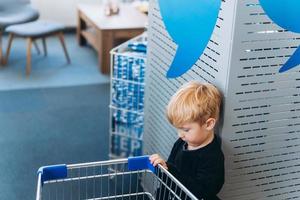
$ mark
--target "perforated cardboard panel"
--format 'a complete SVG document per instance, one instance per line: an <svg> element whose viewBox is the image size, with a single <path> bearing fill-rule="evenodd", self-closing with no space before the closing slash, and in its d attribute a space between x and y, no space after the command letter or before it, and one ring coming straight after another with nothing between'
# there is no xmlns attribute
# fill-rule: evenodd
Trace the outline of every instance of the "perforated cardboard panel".
<svg viewBox="0 0 300 200"><path fill-rule="evenodd" d="M299 87L300 73L297 67L284 73L278 73L279 68L283 65L299 45L300 35L284 30L272 22L264 13L257 0L223 0L215 29L206 49L195 65L184 75L175 79L166 79L166 72L171 63L177 47L168 34L164 27L156 0L151 0L150 8L148 60L146 76L145 139L145 154L159 153L166 158L169 154L172 146L177 137L176 131L169 124L165 116L165 108L171 95L184 83L190 80L196 80L214 83L223 92L224 96L223 117L219 133L222 139L222 146L226 161L226 181L221 193L220 198L229 200L240 199L295 199L300 198L300 134L300 106Z"/></svg>

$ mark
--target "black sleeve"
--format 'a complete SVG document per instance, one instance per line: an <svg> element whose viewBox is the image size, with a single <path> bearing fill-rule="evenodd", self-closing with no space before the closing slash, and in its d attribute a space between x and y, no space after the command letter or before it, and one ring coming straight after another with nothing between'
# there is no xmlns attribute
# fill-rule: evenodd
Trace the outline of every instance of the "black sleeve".
<svg viewBox="0 0 300 200"><path fill-rule="evenodd" d="M204 166L198 167L198 169L195 177L191 177L187 175L183 174L171 163L166 163L168 164L168 168L171 174L173 175L185 186L199 199L203 199L208 200L215 199L217 194L221 189L224 183L224 167L222 163L224 163L224 158L220 157L218 162L220 162L220 165L216 165L216 163L213 159L211 162L206 162L206 166Z"/></svg>

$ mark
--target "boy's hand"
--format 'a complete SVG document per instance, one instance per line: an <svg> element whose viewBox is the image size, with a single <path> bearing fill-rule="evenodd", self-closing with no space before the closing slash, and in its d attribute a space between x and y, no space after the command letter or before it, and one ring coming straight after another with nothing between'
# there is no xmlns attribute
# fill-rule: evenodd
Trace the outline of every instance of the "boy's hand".
<svg viewBox="0 0 300 200"><path fill-rule="evenodd" d="M150 156L149 159L151 163L153 166L157 166L159 164L163 166L161 167L163 167L168 170L168 168L166 162L159 156L161 155L155 154L154 154Z"/></svg>

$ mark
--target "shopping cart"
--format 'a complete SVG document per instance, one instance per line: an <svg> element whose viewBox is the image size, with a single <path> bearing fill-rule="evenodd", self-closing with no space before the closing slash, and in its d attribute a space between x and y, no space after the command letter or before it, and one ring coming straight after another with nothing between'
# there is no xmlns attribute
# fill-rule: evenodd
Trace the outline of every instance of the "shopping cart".
<svg viewBox="0 0 300 200"><path fill-rule="evenodd" d="M67 200L71 199L82 200L82 199L89 200L115 199L116 200L136 200L159 199L163 200L172 199L177 200L181 199L185 200L189 199L196 200L198 199L190 192L177 180L169 172L159 165L158 167L154 168L149 161L149 156L142 156L140 157L134 157L126 159L120 159L96 162L65 165L57 165L41 167L38 171L38 178L36 200Z"/></svg>

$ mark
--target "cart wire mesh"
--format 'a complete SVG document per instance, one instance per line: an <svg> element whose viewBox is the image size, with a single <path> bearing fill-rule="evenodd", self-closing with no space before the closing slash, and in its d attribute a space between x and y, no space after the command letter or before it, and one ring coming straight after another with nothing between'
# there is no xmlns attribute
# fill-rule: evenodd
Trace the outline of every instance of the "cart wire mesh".
<svg viewBox="0 0 300 200"><path fill-rule="evenodd" d="M38 171L38 178L36 200L93 200L103 200L107 199L124 200L165 200L170 199L179 200L181 199L186 200L190 199L194 200L198 199L190 192L174 177L160 165L155 168L150 164L148 156L142 156L131 158L85 163L66 165L56 165L41 167Z"/></svg>

